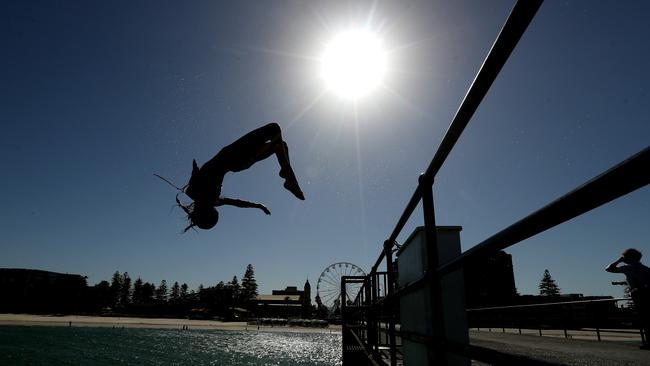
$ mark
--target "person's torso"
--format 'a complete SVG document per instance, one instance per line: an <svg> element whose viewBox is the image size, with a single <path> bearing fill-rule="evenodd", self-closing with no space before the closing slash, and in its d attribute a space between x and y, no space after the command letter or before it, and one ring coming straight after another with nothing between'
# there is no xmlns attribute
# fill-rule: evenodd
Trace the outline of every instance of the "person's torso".
<svg viewBox="0 0 650 366"><path fill-rule="evenodd" d="M631 264L624 265L624 273L629 286L632 291L639 289L648 288L650 285L650 268L649 268L641 263L635 263Z"/></svg>
<svg viewBox="0 0 650 366"><path fill-rule="evenodd" d="M221 190L223 181L223 173L215 169L209 169L212 167L206 163L197 171L193 172L185 192L187 196L191 198L195 202L200 202L213 205L216 204L221 194Z"/></svg>

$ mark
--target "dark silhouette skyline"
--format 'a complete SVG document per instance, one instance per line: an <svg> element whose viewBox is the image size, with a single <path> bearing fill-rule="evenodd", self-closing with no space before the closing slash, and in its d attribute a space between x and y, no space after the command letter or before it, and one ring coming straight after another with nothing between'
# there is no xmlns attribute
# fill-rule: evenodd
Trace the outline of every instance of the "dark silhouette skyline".
<svg viewBox="0 0 650 366"><path fill-rule="evenodd" d="M126 314L144 316L171 316L208 318L219 317L227 320L236 317L233 308L237 307L254 311L257 286L253 267L250 263L246 268L240 285L236 275L228 282L219 281L216 285L205 287L201 284L195 291L186 284L175 281L169 286L164 278L158 285L143 281L139 276L134 282L128 272L115 271L110 281L104 280L90 287L85 276L30 269L0 269L0 283L3 289L3 300L0 304L0 312L56 314Z"/></svg>

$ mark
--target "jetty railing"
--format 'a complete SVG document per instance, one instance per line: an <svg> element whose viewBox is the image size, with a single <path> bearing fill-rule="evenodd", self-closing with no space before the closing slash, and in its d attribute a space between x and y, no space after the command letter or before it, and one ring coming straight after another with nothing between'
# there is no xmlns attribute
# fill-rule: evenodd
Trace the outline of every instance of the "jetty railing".
<svg viewBox="0 0 650 366"><path fill-rule="evenodd" d="M467 309L468 321L468 326L473 329L486 329L490 332L494 329L500 329L504 334L507 329L514 329L521 335L523 330L532 330L542 336L544 331L562 331L564 338L571 338L570 331L577 331L583 336L591 332L598 341L602 340L601 335L610 333L619 335L638 336L643 341L645 337L641 325L637 323L639 318L635 311L628 309L624 310L616 306L617 302L630 303L631 298L611 298L605 299L552 302L548 303L513 305Z"/></svg>
<svg viewBox="0 0 650 366"><path fill-rule="evenodd" d="M515 5L454 117L427 169L420 176L415 190L370 272L365 278L345 277L341 278L341 290L344 295L347 283L363 283L362 288L355 301L341 304L343 328L343 364L402 364L401 345L404 340L421 344L433 351L436 364L447 365L450 358L458 355L490 364L521 365L552 365L547 362L510 354L451 340L446 335L441 281L449 274L460 269L470 260L502 250L647 185L650 181L650 148L646 148L577 188L472 247L449 261L440 263L433 194L433 184L437 174L516 45L541 5L543 0L520 0ZM393 257L397 238L421 201L423 210L426 263L432 264L421 277L398 287ZM408 294L428 287L432 335L400 329L398 316L400 299ZM384 293L379 292L379 284L385 280ZM383 272L378 269L384 261L386 266Z"/></svg>

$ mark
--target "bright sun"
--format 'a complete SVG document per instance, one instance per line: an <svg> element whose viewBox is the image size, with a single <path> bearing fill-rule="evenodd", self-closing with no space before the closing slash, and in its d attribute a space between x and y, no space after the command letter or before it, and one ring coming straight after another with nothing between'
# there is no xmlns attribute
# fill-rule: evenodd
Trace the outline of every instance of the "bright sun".
<svg viewBox="0 0 650 366"><path fill-rule="evenodd" d="M386 70L386 59L381 40L369 32L361 31L348 31L337 36L328 44L321 60L322 64L321 74L329 89L337 94L350 99L357 99L367 94L380 85Z"/></svg>

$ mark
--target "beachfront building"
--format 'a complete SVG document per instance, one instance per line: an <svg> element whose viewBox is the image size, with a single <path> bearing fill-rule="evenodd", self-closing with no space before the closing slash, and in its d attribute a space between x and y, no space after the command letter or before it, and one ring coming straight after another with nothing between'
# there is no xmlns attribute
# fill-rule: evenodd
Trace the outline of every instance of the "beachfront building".
<svg viewBox="0 0 650 366"><path fill-rule="evenodd" d="M261 294L256 297L256 316L263 318L307 318L311 317L312 310L311 299L311 287L308 280L304 284L303 290L298 290L297 286L289 286L282 290L273 290L271 295Z"/></svg>
<svg viewBox="0 0 650 366"><path fill-rule="evenodd" d="M0 312L47 313L70 313L84 310L87 291L87 284L85 276L31 269L0 268L0 287L3 293L3 299L0 303Z"/></svg>

